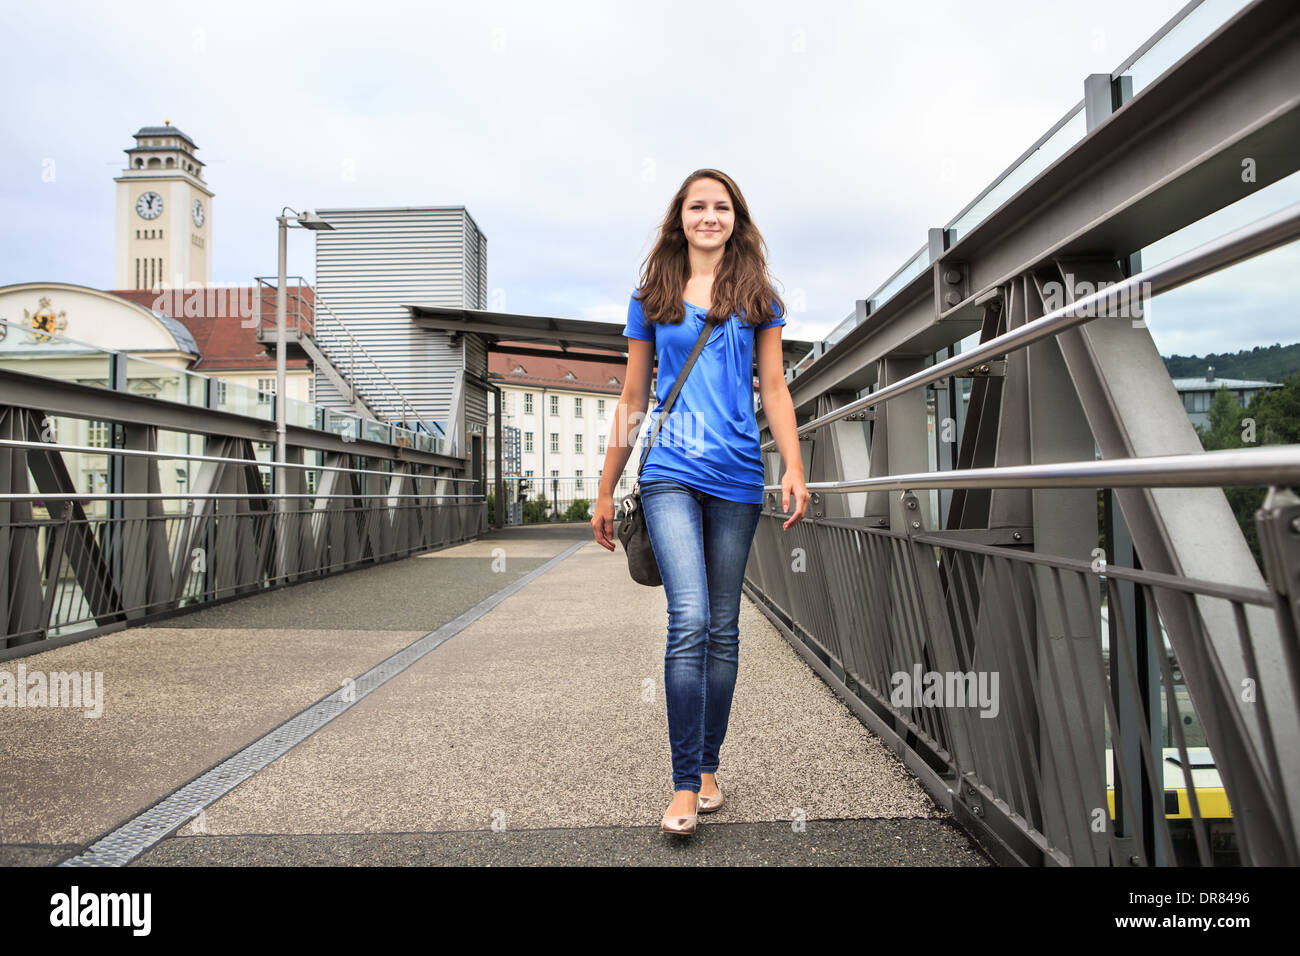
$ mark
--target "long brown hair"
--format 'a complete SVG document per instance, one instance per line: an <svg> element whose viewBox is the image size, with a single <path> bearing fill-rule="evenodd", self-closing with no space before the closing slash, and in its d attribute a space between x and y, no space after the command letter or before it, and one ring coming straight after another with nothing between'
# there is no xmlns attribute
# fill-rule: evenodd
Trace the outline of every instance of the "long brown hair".
<svg viewBox="0 0 1300 956"><path fill-rule="evenodd" d="M734 213L734 226L714 276L708 317L723 322L733 314L752 325L760 325L776 317L774 301L785 314L785 304L775 292L767 267L767 245L754 223L740 189L730 177L715 168L697 169L687 177L671 200L660 227L657 242L642 265L639 296L646 320L676 324L685 320L684 288L690 276L688 246L681 223L682 209L690 186L699 179L714 179L721 183L729 194Z"/></svg>

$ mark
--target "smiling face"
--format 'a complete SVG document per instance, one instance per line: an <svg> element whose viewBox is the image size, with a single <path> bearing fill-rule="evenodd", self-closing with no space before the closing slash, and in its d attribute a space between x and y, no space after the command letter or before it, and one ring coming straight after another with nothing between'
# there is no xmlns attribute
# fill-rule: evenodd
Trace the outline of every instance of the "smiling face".
<svg viewBox="0 0 1300 956"><path fill-rule="evenodd" d="M701 251L711 252L722 248L730 237L734 226L734 207L725 186L717 180L705 178L697 180L690 185L682 210L682 228L688 244Z"/></svg>

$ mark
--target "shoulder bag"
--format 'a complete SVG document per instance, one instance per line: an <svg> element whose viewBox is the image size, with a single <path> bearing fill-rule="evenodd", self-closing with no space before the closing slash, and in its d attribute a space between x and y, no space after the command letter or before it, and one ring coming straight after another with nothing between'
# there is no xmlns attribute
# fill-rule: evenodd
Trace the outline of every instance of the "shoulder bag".
<svg viewBox="0 0 1300 956"><path fill-rule="evenodd" d="M650 447L669 412L686 378L703 348L712 328L717 323L706 316L704 327L690 355L678 376L642 452L636 479L631 493L622 499L624 515L617 532L628 559L631 577L639 584L655 587L662 586L662 581L647 529L640 496L639 481Z"/></svg>

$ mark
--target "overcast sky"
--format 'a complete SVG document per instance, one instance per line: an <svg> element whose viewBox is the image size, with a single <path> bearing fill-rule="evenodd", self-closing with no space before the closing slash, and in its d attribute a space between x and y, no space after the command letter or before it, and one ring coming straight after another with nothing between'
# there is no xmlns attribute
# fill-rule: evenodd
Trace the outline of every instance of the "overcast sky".
<svg viewBox="0 0 1300 956"><path fill-rule="evenodd" d="M924 244L927 228L944 224L1081 98L1086 74L1111 71L1183 6L1184 0L998 0L994 2L583 2L398 3L375 0L3 4L0 20L12 54L0 66L7 102L0 177L0 283L58 280L109 289L113 283L114 189L136 129L169 121L195 140L212 190L214 280L245 283L276 271L275 217L282 207L465 205L488 239L489 309L622 322L656 223L682 178L697 167L719 167L738 181L770 249L772 271L792 304L788 336L820 339ZM1219 351L1295 340L1294 293L1244 300L1236 278L1216 295L1182 294L1177 308L1153 309L1151 327L1162 352ZM290 234L289 272L313 278L312 235L297 229ZM1259 264L1278 285L1276 262ZM41 176L53 159L54 182Z"/></svg>

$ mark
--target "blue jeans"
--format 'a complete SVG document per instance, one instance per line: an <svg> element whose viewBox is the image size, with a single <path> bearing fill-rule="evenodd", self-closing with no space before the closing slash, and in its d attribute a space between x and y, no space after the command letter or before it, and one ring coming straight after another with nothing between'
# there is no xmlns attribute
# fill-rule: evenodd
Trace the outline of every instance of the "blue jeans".
<svg viewBox="0 0 1300 956"><path fill-rule="evenodd" d="M659 479L639 484L647 529L666 593L669 617L664 672L665 691L675 790L700 790L702 773L716 773L728 723L739 660L738 623L741 587L762 504L733 502L673 481Z"/></svg>

